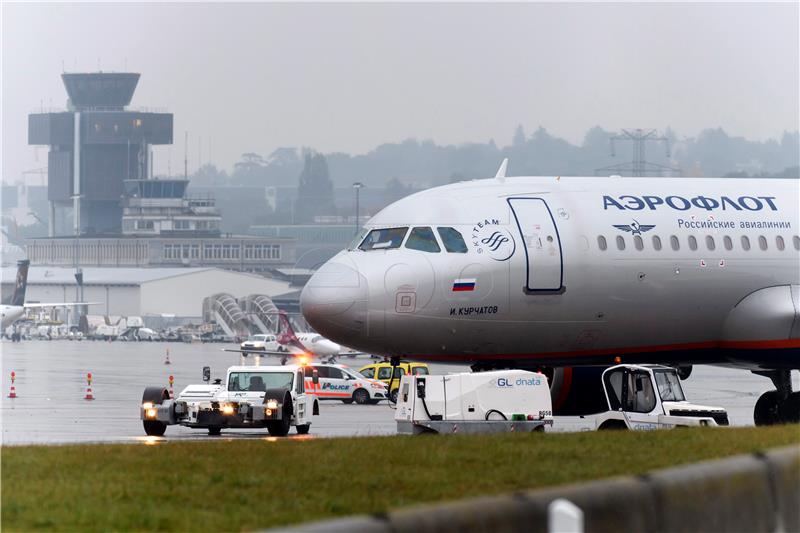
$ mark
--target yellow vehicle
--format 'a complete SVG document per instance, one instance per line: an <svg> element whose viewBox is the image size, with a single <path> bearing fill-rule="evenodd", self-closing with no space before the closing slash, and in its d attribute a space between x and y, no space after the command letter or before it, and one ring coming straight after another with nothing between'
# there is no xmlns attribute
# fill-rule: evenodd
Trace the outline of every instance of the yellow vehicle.
<svg viewBox="0 0 800 533"><path fill-rule="evenodd" d="M390 393L390 397L391 401L396 403L397 394L402 376L406 374L417 375L428 375L430 372L427 364L415 362L402 362L397 365ZM363 366L359 371L360 374L369 379L374 379L385 383L388 385L392 376L392 365L388 362L383 362Z"/></svg>

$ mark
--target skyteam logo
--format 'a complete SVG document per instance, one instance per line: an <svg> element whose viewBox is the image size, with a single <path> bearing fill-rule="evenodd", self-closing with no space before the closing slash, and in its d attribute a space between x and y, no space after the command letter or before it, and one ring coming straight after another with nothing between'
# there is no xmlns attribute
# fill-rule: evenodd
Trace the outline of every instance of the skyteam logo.
<svg viewBox="0 0 800 533"><path fill-rule="evenodd" d="M515 241L511 233L501 225L497 219L486 219L475 224L472 230L472 244L477 253L482 254L486 254L496 261L506 261L514 254L516 247Z"/></svg>
<svg viewBox="0 0 800 533"><path fill-rule="evenodd" d="M656 226L654 225L644 225L640 223L634 219L630 225L613 225L613 227L622 231L631 233L633 235L641 235L641 234L651 230Z"/></svg>

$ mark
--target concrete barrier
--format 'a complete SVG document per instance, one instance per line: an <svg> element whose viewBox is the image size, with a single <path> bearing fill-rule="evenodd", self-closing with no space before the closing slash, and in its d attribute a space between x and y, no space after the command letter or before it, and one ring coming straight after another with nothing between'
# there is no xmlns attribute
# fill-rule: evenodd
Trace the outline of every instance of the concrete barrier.
<svg viewBox="0 0 800 533"><path fill-rule="evenodd" d="M800 532L800 446L790 446L761 454L747 455L660 470L642 477L621 477L507 495L481 497L402 509L379 515L351 517L308 524L280 530L290 532L420 533L525 532L548 532L548 505L560 497L574 503L583 511L585 531L594 532L640 531L672 533L701 531L762 532Z"/></svg>

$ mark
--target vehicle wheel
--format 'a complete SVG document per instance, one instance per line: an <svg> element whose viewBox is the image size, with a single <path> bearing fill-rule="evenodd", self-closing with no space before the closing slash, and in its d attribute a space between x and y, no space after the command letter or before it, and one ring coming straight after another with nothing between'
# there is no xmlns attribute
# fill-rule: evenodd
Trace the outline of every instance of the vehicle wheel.
<svg viewBox="0 0 800 533"><path fill-rule="evenodd" d="M756 426L774 425L780 422L778 390L771 390L761 395L755 405L754 412L754 421Z"/></svg>
<svg viewBox="0 0 800 533"><path fill-rule="evenodd" d="M283 405L282 419L277 421L272 421L267 424L267 429L271 436L285 436L288 434L291 427L291 419L293 412L293 405L287 394L286 398Z"/></svg>
<svg viewBox="0 0 800 533"><path fill-rule="evenodd" d="M369 393L362 388L360 388L353 392L353 400L358 404L363 405L367 403L369 399Z"/></svg>
<svg viewBox="0 0 800 533"><path fill-rule="evenodd" d="M142 403L149 402L158 405L162 404L165 399L169 399L169 393L166 388L158 387L146 387L143 393L142 399ZM143 425L146 435L151 436L163 436L166 430L166 424L157 420L143 420Z"/></svg>
<svg viewBox="0 0 800 533"><path fill-rule="evenodd" d="M787 399L779 404L778 409L781 423L796 423L800 422L800 392L792 392Z"/></svg>
<svg viewBox="0 0 800 533"><path fill-rule="evenodd" d="M208 427L208 434L211 436L219 436L221 433L221 427L217 426L212 426Z"/></svg>
<svg viewBox="0 0 800 533"><path fill-rule="evenodd" d="M320 413L320 408L319 403L316 399L313 404L312 412L312 416L315 415L319 415Z"/></svg>
<svg viewBox="0 0 800 533"><path fill-rule="evenodd" d="M610 420L612 421L607 421L602 424L597 430L626 430L628 429L624 422L616 420Z"/></svg>
<svg viewBox="0 0 800 533"><path fill-rule="evenodd" d="M296 430L298 434L304 435L309 433L310 429L310 424L303 424L305 425L300 425L296 426Z"/></svg>
<svg viewBox="0 0 800 533"><path fill-rule="evenodd" d="M166 430L167 425L159 421L145 420L143 424L146 435L151 436L163 436Z"/></svg>
<svg viewBox="0 0 800 533"><path fill-rule="evenodd" d="M397 402L398 394L398 390L400 389L396 389L392 391L391 391L389 395L391 402L396 404Z"/></svg>
<svg viewBox="0 0 800 533"><path fill-rule="evenodd" d="M349 399L345 399L341 400L344 404L348 404L348 405L353 403L353 399L351 398Z"/></svg>

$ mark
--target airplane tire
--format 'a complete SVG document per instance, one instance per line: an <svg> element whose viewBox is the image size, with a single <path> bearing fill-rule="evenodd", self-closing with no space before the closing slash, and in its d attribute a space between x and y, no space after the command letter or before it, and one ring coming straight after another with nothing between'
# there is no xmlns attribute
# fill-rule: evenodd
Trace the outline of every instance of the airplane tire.
<svg viewBox="0 0 800 533"><path fill-rule="evenodd" d="M770 390L761 395L755 405L754 412L754 421L756 426L761 426L774 425L781 422L779 410L780 405L778 391L776 390Z"/></svg>
<svg viewBox="0 0 800 533"><path fill-rule="evenodd" d="M369 399L369 394L366 390L359 388L353 394L353 400L358 404L363 405L367 403Z"/></svg>
<svg viewBox="0 0 800 533"><path fill-rule="evenodd" d="M298 434L304 435L309 433L310 429L310 424L303 424L305 425L300 425L296 426L296 430Z"/></svg>
<svg viewBox="0 0 800 533"><path fill-rule="evenodd" d="M212 426L208 427L208 434L211 436L219 436L221 433L221 427L219 426Z"/></svg>
<svg viewBox="0 0 800 533"><path fill-rule="evenodd" d="M778 407L778 412L780 416L780 423L800 423L800 392L794 392L789 395L787 399L780 403Z"/></svg>

